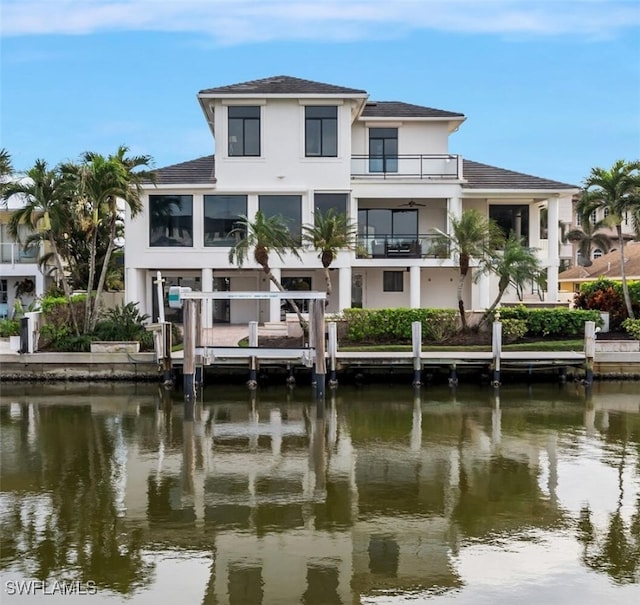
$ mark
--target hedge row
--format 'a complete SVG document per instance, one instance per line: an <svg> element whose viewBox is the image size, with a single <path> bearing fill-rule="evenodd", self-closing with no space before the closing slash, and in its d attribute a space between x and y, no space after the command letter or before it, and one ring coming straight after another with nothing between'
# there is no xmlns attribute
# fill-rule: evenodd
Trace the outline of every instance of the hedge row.
<svg viewBox="0 0 640 605"><path fill-rule="evenodd" d="M451 309L411 309L401 308L379 309L365 309L353 308L344 310L344 316L347 323L346 339L357 342L410 342L412 335L412 322L421 321L423 341L442 342L456 334L458 327L458 311Z"/></svg>
<svg viewBox="0 0 640 605"><path fill-rule="evenodd" d="M513 307L504 307L500 309L500 320L510 319L525 320L527 328L527 337L545 337L549 336L560 337L580 337L584 335L584 325L586 321L595 321L597 326L602 326L602 320L599 310L572 310L564 308L544 309L531 309L520 305Z"/></svg>

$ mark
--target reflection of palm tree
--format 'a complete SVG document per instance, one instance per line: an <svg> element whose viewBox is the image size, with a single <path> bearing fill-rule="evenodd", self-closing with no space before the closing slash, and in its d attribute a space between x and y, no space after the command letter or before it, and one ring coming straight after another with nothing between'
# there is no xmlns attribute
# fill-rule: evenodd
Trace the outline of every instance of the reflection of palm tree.
<svg viewBox="0 0 640 605"><path fill-rule="evenodd" d="M602 540L598 540L598 536L591 520L591 512L588 506L581 509L578 527L578 539L583 545L582 561L589 568L607 573L613 580L620 584L629 583L636 583L640 581L640 496L636 503L636 512L632 518L628 529L621 513L624 491L623 478L626 450L626 440L625 440L618 470L618 477L619 495L616 510L610 517L606 534ZM595 548L595 553L590 553Z"/></svg>

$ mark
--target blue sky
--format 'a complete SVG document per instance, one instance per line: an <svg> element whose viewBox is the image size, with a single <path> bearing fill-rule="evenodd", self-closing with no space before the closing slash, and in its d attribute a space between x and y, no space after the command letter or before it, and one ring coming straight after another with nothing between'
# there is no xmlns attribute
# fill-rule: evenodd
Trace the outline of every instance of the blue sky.
<svg viewBox="0 0 640 605"><path fill-rule="evenodd" d="M313 0L110 0L2 0L1 19L1 145L11 152L16 169L27 169L39 157L53 164L74 159L87 150L108 154L124 143L136 154L150 154L159 167L212 153L213 141L195 97L201 89L281 74L368 90L371 100L397 100L464 113L468 119L450 139L450 151L477 161L578 185L593 166L607 167L618 159L640 159L640 2L636 0Z"/></svg>

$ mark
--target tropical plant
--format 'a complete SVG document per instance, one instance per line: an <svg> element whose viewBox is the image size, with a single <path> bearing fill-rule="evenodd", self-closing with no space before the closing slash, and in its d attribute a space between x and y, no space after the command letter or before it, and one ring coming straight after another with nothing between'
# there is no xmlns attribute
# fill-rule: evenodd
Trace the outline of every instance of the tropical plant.
<svg viewBox="0 0 640 605"><path fill-rule="evenodd" d="M505 292L510 285L514 286L517 291L521 291L527 282L539 283L543 268L533 249L524 246L519 236L512 232L506 240L503 249L488 257L483 266L477 274L477 278L486 273L493 273L499 278L498 285L498 294L493 302L483 315L480 321L480 325L484 324L492 315L494 310L500 302Z"/></svg>
<svg viewBox="0 0 640 605"><path fill-rule="evenodd" d="M73 208L68 195L68 183L58 169L49 169L46 161L38 159L24 177L7 183L3 192L2 199L4 203L11 195L21 195L24 199L24 205L13 212L9 220L8 229L10 236L20 242L19 231L20 225L26 225L32 232L40 232L40 237L49 243L58 281L62 283L66 299L70 301L72 292L64 271L63 262L58 243L72 219ZM72 313L71 322L76 335L80 334L76 314Z"/></svg>
<svg viewBox="0 0 640 605"><path fill-rule="evenodd" d="M117 225L122 219L121 211L118 207L118 200L122 200L129 210L131 217L137 215L142 209L141 194L143 181L152 178L152 173L143 169L151 164L150 156L127 156L128 148L121 145L115 153L106 157L93 151L84 153L80 164L65 164L62 169L74 186L79 208L83 209L86 220L85 229L90 240L89 251L88 291L93 286L99 248L99 226L103 224L108 226L107 244L94 297L87 297L86 306L84 332L88 333L93 330L98 320L101 298L108 272L111 256L116 246Z"/></svg>
<svg viewBox="0 0 640 605"><path fill-rule="evenodd" d="M600 230L607 226L607 222L601 219L594 222L592 219L592 214L595 209L589 202L588 196L583 195L576 208L576 213L580 218L580 228L576 228L569 231L565 234L565 239L570 242L578 245L578 251L580 255L580 260L579 264L583 266L590 266L592 263L591 257L593 248L600 248L605 254L611 249L611 238Z"/></svg>
<svg viewBox="0 0 640 605"><path fill-rule="evenodd" d="M488 261L495 256L496 250L504 240L504 236L497 223L476 209L470 209L464 211L460 217L450 215L450 231L447 235L441 232L441 237L447 239L452 252L458 264L460 273L457 288L458 308L463 330L466 330L467 326L463 296L463 289L472 261L476 262L480 271Z"/></svg>
<svg viewBox="0 0 640 605"><path fill-rule="evenodd" d="M629 317L635 319L628 288L625 267L625 242L623 236L622 225L629 213L634 221L640 216L640 161L627 162L623 160L617 160L610 169L595 167L591 169L591 173L584 181L585 195L585 203L592 205L596 209L607 209L609 214L608 219L616 229L621 262L621 278L625 303Z"/></svg>
<svg viewBox="0 0 640 605"><path fill-rule="evenodd" d="M235 263L240 269L246 260L252 255L255 262L260 266L267 277L276 287L280 291L285 291L285 289L273 273L270 266L270 252L275 253L282 261L286 253L292 253L296 258L300 258L300 244L291 234L283 217L278 215L266 217L262 211L258 210L253 221L242 215L237 225L230 233L230 237L236 237L237 243L230 249L228 257L230 263ZM295 301L291 300L289 302L296 313L302 328L306 332L307 326Z"/></svg>
<svg viewBox="0 0 640 605"><path fill-rule="evenodd" d="M5 186L8 181L7 177L10 177L13 173L13 169L11 157L7 149L2 148L0 151L0 195L2 195L4 191Z"/></svg>
<svg viewBox="0 0 640 605"><path fill-rule="evenodd" d="M324 304L329 304L329 299L332 293L332 283L329 268L340 250L350 250L354 249L356 230L355 226L345 213L336 212L332 207L326 213L318 212L314 213L314 224L302 226L304 241L308 243L317 251L323 267L325 277L327 298Z"/></svg>

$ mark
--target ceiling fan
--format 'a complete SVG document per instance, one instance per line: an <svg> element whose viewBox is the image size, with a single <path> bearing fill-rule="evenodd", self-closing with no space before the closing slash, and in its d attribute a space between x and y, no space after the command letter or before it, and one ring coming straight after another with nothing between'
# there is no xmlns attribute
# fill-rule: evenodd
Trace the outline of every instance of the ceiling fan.
<svg viewBox="0 0 640 605"><path fill-rule="evenodd" d="M415 207L423 207L426 205L421 203L420 203L413 201L415 200L410 200L409 202L402 204L399 205L402 206L407 206L412 208Z"/></svg>

